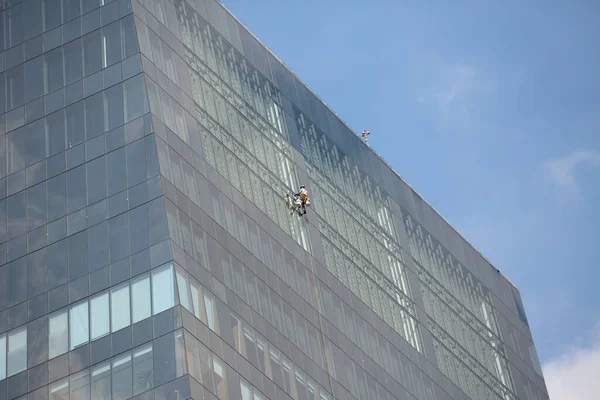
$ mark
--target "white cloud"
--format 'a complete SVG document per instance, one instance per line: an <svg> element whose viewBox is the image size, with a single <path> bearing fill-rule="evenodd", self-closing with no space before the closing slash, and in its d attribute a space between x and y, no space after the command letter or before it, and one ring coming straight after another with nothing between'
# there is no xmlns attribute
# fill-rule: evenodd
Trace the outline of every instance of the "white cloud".
<svg viewBox="0 0 600 400"><path fill-rule="evenodd" d="M573 192L578 191L578 185L575 177L577 168L582 165L588 164L600 166L600 151L590 150L577 150L565 156L545 162L543 166L546 177L557 186Z"/></svg>
<svg viewBox="0 0 600 400"><path fill-rule="evenodd" d="M598 400L600 396L600 324L596 329L596 337L591 347L573 346L556 359L544 364L543 368L545 379L549 394L550 400Z"/></svg>

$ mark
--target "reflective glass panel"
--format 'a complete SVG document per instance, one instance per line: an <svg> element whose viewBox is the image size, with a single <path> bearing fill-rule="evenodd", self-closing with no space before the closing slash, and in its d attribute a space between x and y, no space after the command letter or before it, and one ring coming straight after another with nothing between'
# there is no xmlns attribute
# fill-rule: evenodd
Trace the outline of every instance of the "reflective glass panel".
<svg viewBox="0 0 600 400"><path fill-rule="evenodd" d="M93 340L109 333L110 331L110 323L109 300L109 293L105 292L94 297L90 300L91 320L91 339Z"/></svg>
<svg viewBox="0 0 600 400"><path fill-rule="evenodd" d="M152 273L152 294L153 314L157 314L174 306L175 295L174 290L173 268L171 264L155 269Z"/></svg>
<svg viewBox="0 0 600 400"><path fill-rule="evenodd" d="M74 349L76 347L89 341L89 325L88 302L87 300L71 306L70 313L70 349Z"/></svg>

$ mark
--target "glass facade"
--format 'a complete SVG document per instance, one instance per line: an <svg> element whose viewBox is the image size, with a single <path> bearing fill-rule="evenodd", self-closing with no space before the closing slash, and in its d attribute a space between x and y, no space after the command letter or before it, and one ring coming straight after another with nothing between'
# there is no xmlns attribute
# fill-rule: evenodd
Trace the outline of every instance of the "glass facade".
<svg viewBox="0 0 600 400"><path fill-rule="evenodd" d="M518 289L431 207L402 178L216 0L13 0L0 2L0 400L191 399L296 400L370 399L463 399L486 400L549 399ZM313 203L304 219L288 211L283 198L302 183L306 184Z"/></svg>

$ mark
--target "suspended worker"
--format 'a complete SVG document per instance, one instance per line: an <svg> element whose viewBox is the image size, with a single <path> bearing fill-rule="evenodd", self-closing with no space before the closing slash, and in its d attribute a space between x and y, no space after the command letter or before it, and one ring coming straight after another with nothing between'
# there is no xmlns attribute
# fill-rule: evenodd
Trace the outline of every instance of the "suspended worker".
<svg viewBox="0 0 600 400"><path fill-rule="evenodd" d="M366 129L362 131L362 138L365 143L369 143L368 142L367 138L370 133L371 132L370 131L366 130Z"/></svg>
<svg viewBox="0 0 600 400"><path fill-rule="evenodd" d="M306 205L310 204L308 196L308 192L305 186L306 185L300 185L300 189L298 193L296 193L297 201L299 201L301 206L301 211L299 208L298 212L301 216L306 214Z"/></svg>

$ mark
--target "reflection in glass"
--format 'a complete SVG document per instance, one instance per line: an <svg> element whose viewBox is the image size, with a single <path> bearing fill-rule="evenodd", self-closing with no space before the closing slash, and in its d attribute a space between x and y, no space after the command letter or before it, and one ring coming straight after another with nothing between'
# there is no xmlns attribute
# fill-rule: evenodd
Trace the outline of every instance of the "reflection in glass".
<svg viewBox="0 0 600 400"><path fill-rule="evenodd" d="M68 351L68 312L66 308L49 316L49 358L51 359Z"/></svg>
<svg viewBox="0 0 600 400"><path fill-rule="evenodd" d="M70 337L71 343L70 348L71 350L80 345L88 342L89 338L88 300L86 300L70 307Z"/></svg>
<svg viewBox="0 0 600 400"><path fill-rule="evenodd" d="M188 277L186 273L177 268L176 271L176 276L179 296L180 304L185 308L193 313L192 303L190 300L189 288L189 284Z"/></svg>
<svg viewBox="0 0 600 400"><path fill-rule="evenodd" d="M69 400L69 384L68 377L62 380L54 383L49 386L49 396L50 400Z"/></svg>
<svg viewBox="0 0 600 400"><path fill-rule="evenodd" d="M217 398L222 399L227 399L227 387L224 364L219 360L213 357L213 369Z"/></svg>
<svg viewBox="0 0 600 400"><path fill-rule="evenodd" d="M152 301L153 313L154 315L173 307L175 304L174 281L173 276L173 268L171 264L169 264L152 271Z"/></svg>
<svg viewBox="0 0 600 400"><path fill-rule="evenodd" d="M81 41L82 40L78 39L63 46L64 68L65 85L77 80L82 77L82 52Z"/></svg>
<svg viewBox="0 0 600 400"><path fill-rule="evenodd" d="M94 297L90 300L91 320L91 339L93 340L109 333L110 331L110 323L109 300L109 293L105 292Z"/></svg>
<svg viewBox="0 0 600 400"><path fill-rule="evenodd" d="M151 316L150 282L150 278L149 274L146 274L133 280L132 279L131 288L132 323L135 323Z"/></svg>
<svg viewBox="0 0 600 400"><path fill-rule="evenodd" d="M124 108L125 123L149 112L149 109L144 82L142 75L141 74L128 80L123 84Z"/></svg>
<svg viewBox="0 0 600 400"><path fill-rule="evenodd" d="M6 352L7 348L6 343L6 335L0 335L0 380L5 379L6 377Z"/></svg>
<svg viewBox="0 0 600 400"><path fill-rule="evenodd" d="M70 376L70 400L90 400L90 377L89 370L86 369L75 374Z"/></svg>
<svg viewBox="0 0 600 400"><path fill-rule="evenodd" d="M215 307L214 301L211 295L206 292L205 291L204 296L205 305L207 320L207 324L211 330L217 332L217 325Z"/></svg>
<svg viewBox="0 0 600 400"><path fill-rule="evenodd" d="M104 125L106 131L111 130L123 124L124 120L123 99L122 85L116 85L104 91Z"/></svg>
<svg viewBox="0 0 600 400"><path fill-rule="evenodd" d="M130 306L129 283L124 284L111 289L111 332L117 331L129 325L130 323Z"/></svg>
<svg viewBox="0 0 600 400"><path fill-rule="evenodd" d="M104 68L121 60L121 45L120 22L116 22L102 28L102 67Z"/></svg>
<svg viewBox="0 0 600 400"><path fill-rule="evenodd" d="M152 348L152 343L133 350L133 374L134 390L133 394L136 395L150 389L155 385L153 384L154 378L153 359Z"/></svg>
<svg viewBox="0 0 600 400"><path fill-rule="evenodd" d="M243 381L240 381L240 385L241 389L242 400L252 400L252 392L248 384Z"/></svg>
<svg viewBox="0 0 600 400"><path fill-rule="evenodd" d="M112 362L112 378L113 400L125 400L132 396L132 371L131 354L128 352L120 356L114 358Z"/></svg>
<svg viewBox="0 0 600 400"><path fill-rule="evenodd" d="M91 390L92 400L103 400L110 399L111 395L111 375L110 362L106 362L91 368Z"/></svg>

